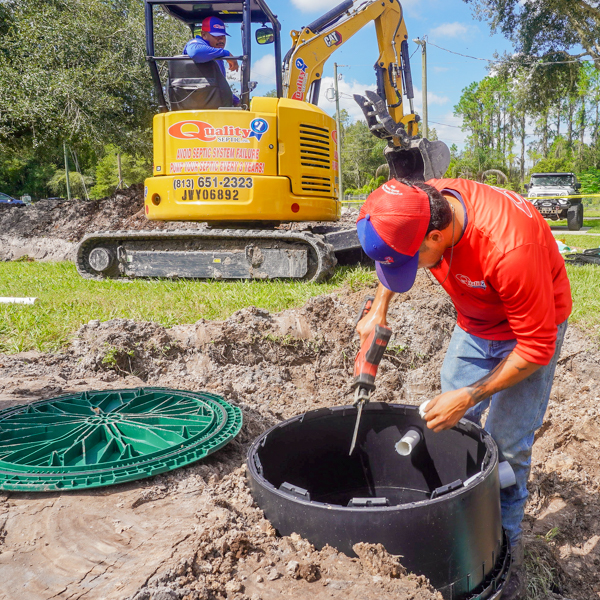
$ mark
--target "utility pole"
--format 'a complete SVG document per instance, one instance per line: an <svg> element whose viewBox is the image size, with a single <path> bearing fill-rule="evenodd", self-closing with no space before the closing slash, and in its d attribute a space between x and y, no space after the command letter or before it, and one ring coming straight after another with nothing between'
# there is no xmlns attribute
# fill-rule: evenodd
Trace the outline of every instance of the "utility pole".
<svg viewBox="0 0 600 600"><path fill-rule="evenodd" d="M338 175L339 183L338 181L339 201L343 202L342 171L342 135L340 119L339 97L338 82L338 66L343 67L347 65L339 65L334 62L334 85L336 108L336 119L337 137L338 167Z"/></svg>
<svg viewBox="0 0 600 600"><path fill-rule="evenodd" d="M71 199L71 193L69 175L68 157L67 150L66 142L64 140L63 142L64 157L65 167L66 183L67 193L67 197L70 202Z"/></svg>
<svg viewBox="0 0 600 600"><path fill-rule="evenodd" d="M421 46L422 52L422 86L423 108L423 138L428 138L428 113L427 90L427 59L426 40L416 39L412 40L416 43Z"/></svg>
<svg viewBox="0 0 600 600"><path fill-rule="evenodd" d="M120 153L117 153L117 158L118 176L118 180L117 189L123 188L122 171L121 157Z"/></svg>

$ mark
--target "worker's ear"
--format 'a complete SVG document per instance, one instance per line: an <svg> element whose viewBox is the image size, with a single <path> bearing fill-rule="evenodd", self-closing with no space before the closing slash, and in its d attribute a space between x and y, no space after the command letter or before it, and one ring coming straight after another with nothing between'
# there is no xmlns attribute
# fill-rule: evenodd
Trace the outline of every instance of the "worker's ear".
<svg viewBox="0 0 600 600"><path fill-rule="evenodd" d="M443 235L441 231L439 230L435 230L435 229L431 231L425 236L423 243L429 242L430 243L437 244L443 241Z"/></svg>

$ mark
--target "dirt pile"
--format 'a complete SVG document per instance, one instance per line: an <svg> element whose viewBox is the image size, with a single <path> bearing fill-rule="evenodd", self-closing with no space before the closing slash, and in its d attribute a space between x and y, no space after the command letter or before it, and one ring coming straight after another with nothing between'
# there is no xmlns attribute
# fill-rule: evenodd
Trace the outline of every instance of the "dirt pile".
<svg viewBox="0 0 600 600"><path fill-rule="evenodd" d="M187 221L150 221L146 219L144 209L143 184L138 184L124 190L118 190L113 196L97 200L88 201L84 200L46 199L27 206L12 206L0 203L0 260L15 260L26 255L37 260L73 260L76 245L86 233L102 231L137 230L168 230L181 229L194 230L206 228L207 224L203 222ZM354 226L358 211L354 209L345 209L341 221L337 223L336 227ZM308 229L309 223L281 224L281 229Z"/></svg>
<svg viewBox="0 0 600 600"><path fill-rule="evenodd" d="M167 223L147 220L144 214L143 187L140 183L125 190L119 190L111 197L89 201L83 200L45 199L28 206L16 206L0 205L0 260L13 260L25 255L41 260L72 260L75 246L86 233L111 230L144 230L188 228L197 229L204 224L175 222Z"/></svg>
<svg viewBox="0 0 600 600"><path fill-rule="evenodd" d="M183 389L215 391L243 409L244 427L234 442L202 462L153 478L89 492L41 494L6 494L0 498L0 598L15 598L14 589L26 598L128 598L132 600L197 599L269 600L286 596L309 600L335 597L430 600L441 598L421 577L405 574L400 561L376 546L358 546L355 559L328 548L318 551L298 536L279 538L253 502L245 482L244 463L248 447L257 436L278 421L318 407L349 404L352 363L358 347L352 324L365 292L343 295L332 295L311 299L304 307L275 314L252 307L237 312L223 323L204 321L168 329L156 324L123 320L93 321L83 326L65 354L0 355L0 408L73 391L155 385ZM600 471L597 458L600 441L597 382L600 377L600 351L582 333L571 327L567 335L545 425L537 437L527 517L527 561L533 577L530 598L561 598L589 600L600 594ZM439 369L454 323L453 309L439 288L420 273L416 287L392 303L389 323L395 333L378 375L377 400L416 404L439 391Z"/></svg>

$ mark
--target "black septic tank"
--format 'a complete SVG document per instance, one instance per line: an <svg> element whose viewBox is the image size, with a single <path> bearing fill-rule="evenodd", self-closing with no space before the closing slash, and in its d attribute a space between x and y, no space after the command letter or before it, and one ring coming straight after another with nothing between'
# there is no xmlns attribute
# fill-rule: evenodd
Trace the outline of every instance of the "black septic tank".
<svg viewBox="0 0 600 600"><path fill-rule="evenodd" d="M278 424L256 439L248 453L248 479L256 502L281 535L301 534L319 549L328 544L349 555L354 555L352 546L359 542L382 543L390 554L401 555L401 563L410 571L427 576L432 584L449 600L486 600L499 598L510 567L510 552L501 525L497 447L488 433L464 419L451 430L435 434L427 429L416 407L371 402L363 410L356 448L350 457L349 450L357 413L356 407L327 408L309 412ZM401 440L409 428L421 434L413 435L412 452Z"/></svg>

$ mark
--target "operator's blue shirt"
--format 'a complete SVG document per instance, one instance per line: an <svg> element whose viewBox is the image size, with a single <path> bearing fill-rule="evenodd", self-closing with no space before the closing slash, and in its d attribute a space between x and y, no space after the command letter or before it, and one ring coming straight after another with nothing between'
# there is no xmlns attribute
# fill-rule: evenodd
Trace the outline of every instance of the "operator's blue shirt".
<svg viewBox="0 0 600 600"><path fill-rule="evenodd" d="M189 42L187 42L183 50L183 54L189 56L197 63L204 63L216 59L231 56L231 53L225 49L212 47L209 43L200 36L197 36ZM217 63L224 76L226 75L224 61L218 59Z"/></svg>
<svg viewBox="0 0 600 600"><path fill-rule="evenodd" d="M201 36L197 36L187 43L183 50L183 54L188 56L197 63L204 63L215 59L232 56L230 52L222 48L214 48L205 40ZM226 75L224 60L215 60L224 76ZM241 100L233 93L233 102L234 106L238 106Z"/></svg>

